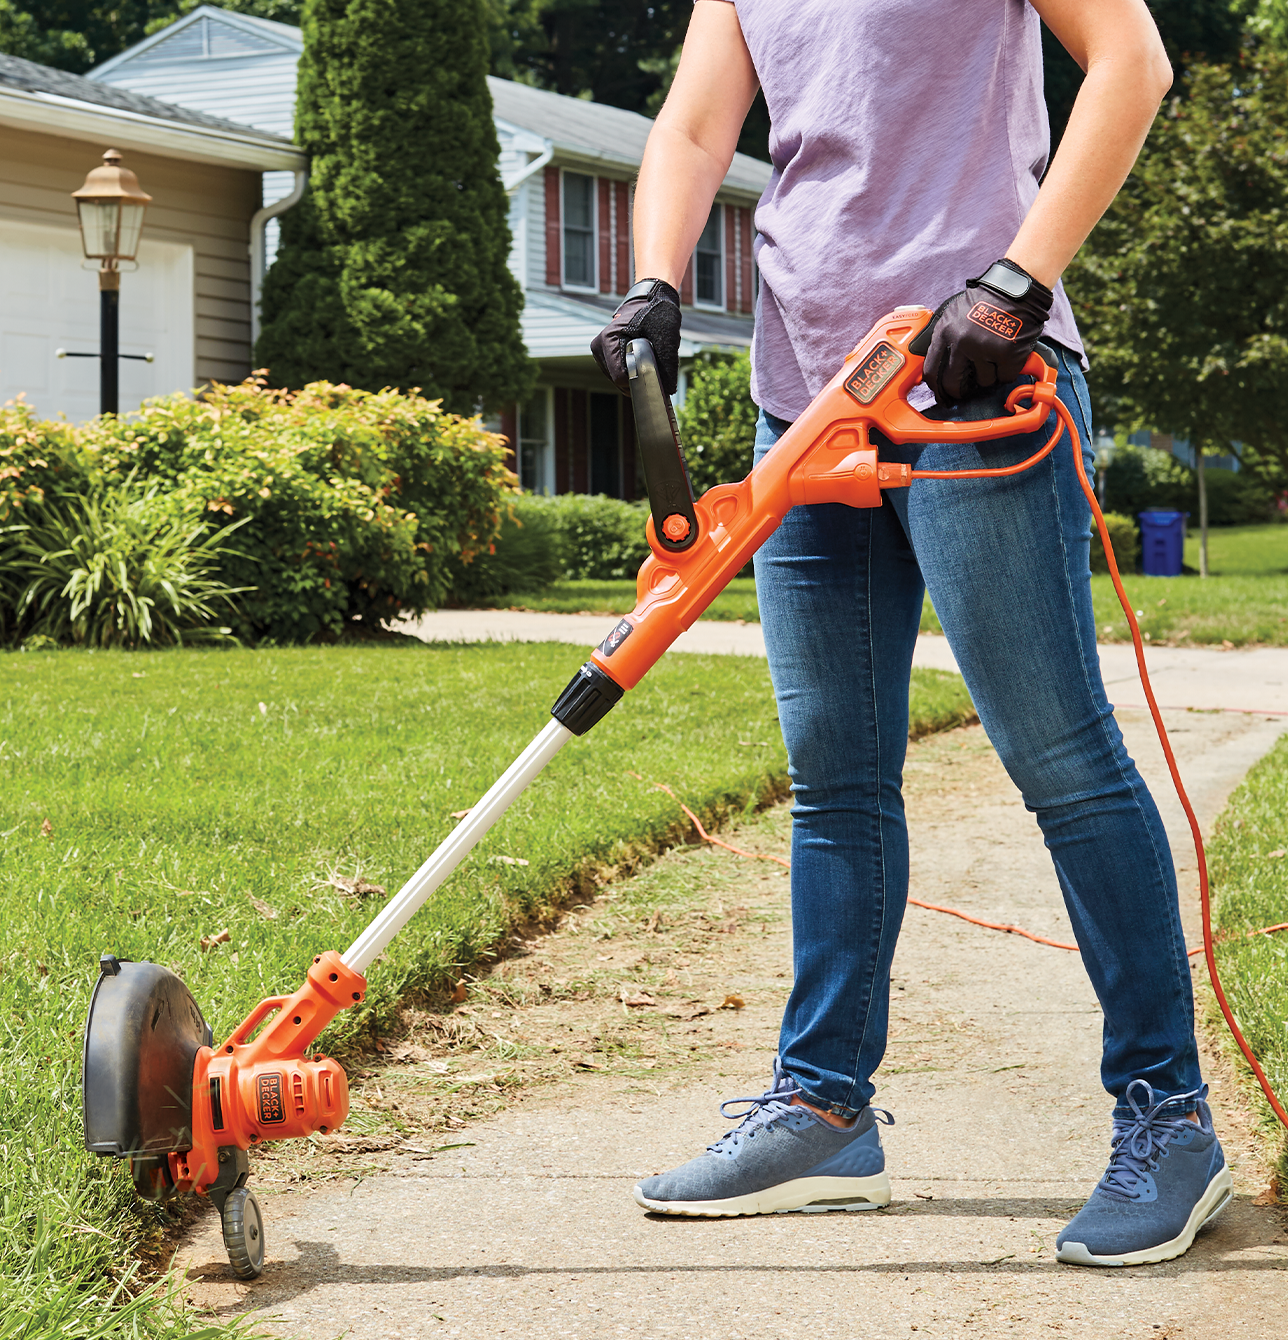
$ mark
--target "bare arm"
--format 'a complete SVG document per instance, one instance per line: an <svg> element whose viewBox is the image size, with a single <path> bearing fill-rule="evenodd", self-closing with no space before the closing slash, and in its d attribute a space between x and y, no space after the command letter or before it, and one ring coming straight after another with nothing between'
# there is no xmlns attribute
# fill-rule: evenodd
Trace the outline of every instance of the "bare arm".
<svg viewBox="0 0 1288 1340"><path fill-rule="evenodd" d="M1046 286L1052 287L1120 189L1132 167L1173 77L1156 25L1142 0L1029 0L1047 25L1086 74L1059 148L1036 199L1006 255Z"/></svg>
<svg viewBox="0 0 1288 1340"><path fill-rule="evenodd" d="M642 278L661 278L677 289L707 219L714 196L730 166L743 122L759 86L734 5L723 0L697 0L685 39L682 56L669 95L650 132L638 180L634 217L635 273Z"/></svg>

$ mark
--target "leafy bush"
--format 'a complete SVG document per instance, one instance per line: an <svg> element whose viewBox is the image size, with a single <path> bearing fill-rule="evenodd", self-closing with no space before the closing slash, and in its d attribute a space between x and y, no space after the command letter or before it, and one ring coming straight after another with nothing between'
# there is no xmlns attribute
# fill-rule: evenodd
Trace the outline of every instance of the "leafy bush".
<svg viewBox="0 0 1288 1340"><path fill-rule="evenodd" d="M565 575L569 580L609 580L634 577L650 551L645 536L645 524L650 511L646 503L631 503L601 495L566 495L551 500L556 506L562 540Z"/></svg>
<svg viewBox="0 0 1288 1340"><path fill-rule="evenodd" d="M1134 518L1142 511L1151 509L1190 512L1192 521L1197 524L1199 512L1196 471L1171 454L1154 448L1120 447L1106 473L1106 504L1111 509ZM1274 499L1270 490L1251 472L1208 468L1205 472L1210 526L1259 524L1274 518Z"/></svg>
<svg viewBox="0 0 1288 1340"><path fill-rule="evenodd" d="M699 494L716 484L742 480L752 468L756 426L759 411L750 394L750 352L735 355L703 354L695 361L685 402L677 411L677 420L694 489Z"/></svg>
<svg viewBox="0 0 1288 1340"><path fill-rule="evenodd" d="M93 497L49 500L30 508L30 519L0 535L0 567L7 579L14 635L99 648L175 644L222 639L232 631L213 622L229 611L238 592L214 575L229 551L220 543L244 521L216 530L203 521L174 516L155 488L138 497L132 478Z"/></svg>
<svg viewBox="0 0 1288 1340"><path fill-rule="evenodd" d="M1120 573L1134 573L1139 558L1140 542L1136 520L1132 517L1113 512L1104 512L1104 519ZM1106 555L1098 530L1093 521L1091 539L1090 568L1093 573L1107 573L1109 569Z"/></svg>
<svg viewBox="0 0 1288 1340"><path fill-rule="evenodd" d="M74 429L64 421L39 421L32 406L20 398L0 405L0 523L19 520L24 508L42 501L46 495L79 491L84 485L89 469L88 462L77 441Z"/></svg>
<svg viewBox="0 0 1288 1340"><path fill-rule="evenodd" d="M177 509L225 522L246 521L234 549L221 554L218 576L226 585L244 590L231 621L238 634L253 640L301 641L338 635L356 619L367 625L434 607L448 596L459 569L492 544L515 478L504 464L504 440L483 430L477 420L455 417L417 394L369 393L320 381L296 393L271 390L256 378L236 386L214 385L199 402L177 395L152 401L136 416L95 421L83 431L104 473L117 480L133 472L163 487Z"/></svg>
<svg viewBox="0 0 1288 1340"><path fill-rule="evenodd" d="M487 598L512 592L541 590L564 577L564 543L559 517L561 499L523 493L510 501L504 512L496 541L488 551L480 553L469 564L457 562L449 597L451 603L467 606Z"/></svg>

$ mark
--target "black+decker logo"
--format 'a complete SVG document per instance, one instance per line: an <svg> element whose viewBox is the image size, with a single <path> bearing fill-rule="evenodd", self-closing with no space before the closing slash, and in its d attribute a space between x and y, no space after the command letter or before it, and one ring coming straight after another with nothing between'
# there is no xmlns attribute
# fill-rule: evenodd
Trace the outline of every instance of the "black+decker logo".
<svg viewBox="0 0 1288 1340"><path fill-rule="evenodd" d="M256 1076L256 1093L258 1117L260 1124L272 1124L284 1122L286 1118L284 1103L284 1075L280 1071Z"/></svg>
<svg viewBox="0 0 1288 1340"><path fill-rule="evenodd" d="M628 618L623 618L613 629L600 645L599 649L606 657L612 655L623 643L633 630L634 626Z"/></svg>
<svg viewBox="0 0 1288 1340"><path fill-rule="evenodd" d="M844 383L846 390L861 404L870 404L905 362L905 357L887 341L883 340L871 351Z"/></svg>
<svg viewBox="0 0 1288 1340"><path fill-rule="evenodd" d="M967 315L969 320L986 330L1009 341L1014 341L1018 336L1022 327L1022 322L1019 318L983 301L975 303Z"/></svg>

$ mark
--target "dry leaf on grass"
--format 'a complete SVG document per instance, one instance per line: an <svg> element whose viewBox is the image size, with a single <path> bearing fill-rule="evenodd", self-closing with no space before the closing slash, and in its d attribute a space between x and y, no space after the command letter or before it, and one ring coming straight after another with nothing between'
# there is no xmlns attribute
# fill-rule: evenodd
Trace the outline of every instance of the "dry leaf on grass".
<svg viewBox="0 0 1288 1340"><path fill-rule="evenodd" d="M450 817L460 820L468 816L472 811L472 807L466 809L450 812Z"/></svg>
<svg viewBox="0 0 1288 1340"><path fill-rule="evenodd" d="M656 909L649 919L646 926L646 931L651 933L656 932L664 925L664 915L661 909Z"/></svg>
<svg viewBox="0 0 1288 1340"><path fill-rule="evenodd" d="M53 828L50 821L47 817L43 819L40 829L41 835L47 838L52 838L53 832Z"/></svg>
<svg viewBox="0 0 1288 1340"><path fill-rule="evenodd" d="M726 1009L739 1010L744 1009L746 1002L740 995L734 994L727 994L723 1002L718 1008L722 1010Z"/></svg>
<svg viewBox="0 0 1288 1340"><path fill-rule="evenodd" d="M462 980L457 982L452 991L450 999L454 1003L459 1004L464 1002L467 998L467 989L465 981Z"/></svg>
<svg viewBox="0 0 1288 1340"><path fill-rule="evenodd" d="M572 1058L572 1064L575 1068L593 1071L598 1071L604 1069L602 1064L591 1060L588 1058Z"/></svg>
<svg viewBox="0 0 1288 1340"><path fill-rule="evenodd" d="M621 995L622 1004L627 1007L651 1007L657 1004L656 999L650 994L644 991L628 996L623 988Z"/></svg>
<svg viewBox="0 0 1288 1340"><path fill-rule="evenodd" d="M381 897L386 896L386 887L371 883L359 877L350 878L333 874L317 887L332 887L346 896L361 898L377 895Z"/></svg>
<svg viewBox="0 0 1288 1340"><path fill-rule="evenodd" d="M499 863L514 866L529 866L530 862L522 858L516 858L505 855L495 855L489 858L489 863Z"/></svg>
<svg viewBox="0 0 1288 1340"><path fill-rule="evenodd" d="M249 901L252 906L260 915L266 919L276 919L278 915L278 911L262 900L252 895L253 896L249 896Z"/></svg>
<svg viewBox="0 0 1288 1340"><path fill-rule="evenodd" d="M1282 848L1267 853L1267 859L1280 859L1288 855L1288 851Z"/></svg>
<svg viewBox="0 0 1288 1340"><path fill-rule="evenodd" d="M200 940L200 947L203 952L218 944L229 942L231 938L229 930L225 929L208 936L202 936Z"/></svg>

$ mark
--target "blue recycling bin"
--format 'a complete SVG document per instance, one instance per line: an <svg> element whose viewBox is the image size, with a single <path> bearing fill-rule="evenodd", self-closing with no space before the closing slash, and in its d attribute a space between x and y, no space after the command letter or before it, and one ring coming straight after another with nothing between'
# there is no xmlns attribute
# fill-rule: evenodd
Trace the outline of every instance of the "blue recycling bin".
<svg viewBox="0 0 1288 1340"><path fill-rule="evenodd" d="M1142 533L1142 566L1144 575L1173 577L1181 574L1183 566L1183 551L1188 513L1169 511L1146 511L1138 514Z"/></svg>

